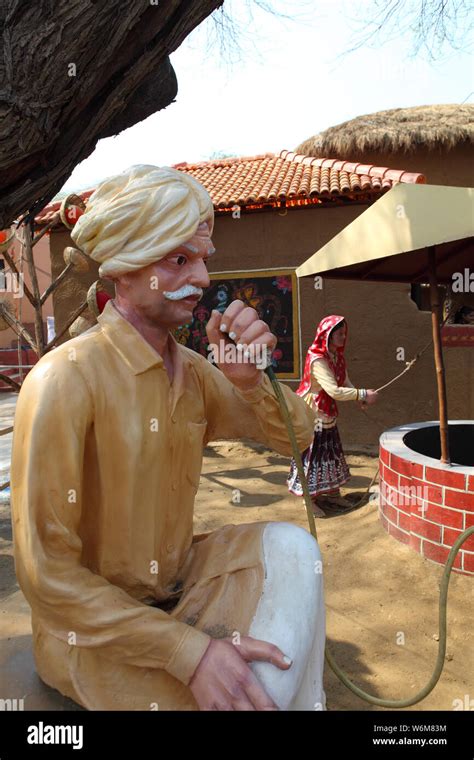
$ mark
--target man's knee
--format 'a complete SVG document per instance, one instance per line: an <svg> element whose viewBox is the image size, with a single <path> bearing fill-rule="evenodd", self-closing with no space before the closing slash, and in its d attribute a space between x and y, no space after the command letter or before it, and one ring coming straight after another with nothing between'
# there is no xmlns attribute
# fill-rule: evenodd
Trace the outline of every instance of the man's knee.
<svg viewBox="0 0 474 760"><path fill-rule="evenodd" d="M289 629L293 628L296 636L300 635L299 629L302 624L310 628L314 625L323 592L321 555L317 542L308 532L297 526L287 523L269 523L263 532L263 548L265 571L264 593L259 604L260 611L267 610L270 616L276 619L281 615ZM280 611L277 615L275 608Z"/></svg>
<svg viewBox="0 0 474 760"><path fill-rule="evenodd" d="M289 568L294 567L298 572L299 577L308 573L317 574L322 573L322 563L320 550L317 542L309 532L298 526L282 522L270 523L266 526L263 535L263 545L266 562L271 558L285 562Z"/></svg>
<svg viewBox="0 0 474 760"><path fill-rule="evenodd" d="M263 532L263 548L266 574L262 596L250 628L249 635L275 644L294 661L289 671L281 671L267 662L252 663L252 668L267 692L281 709L286 709L295 696L308 666L316 638L324 644L324 616L321 612L323 593L320 565L321 556L317 542L306 530L288 523L269 523ZM322 671L314 676L321 688Z"/></svg>

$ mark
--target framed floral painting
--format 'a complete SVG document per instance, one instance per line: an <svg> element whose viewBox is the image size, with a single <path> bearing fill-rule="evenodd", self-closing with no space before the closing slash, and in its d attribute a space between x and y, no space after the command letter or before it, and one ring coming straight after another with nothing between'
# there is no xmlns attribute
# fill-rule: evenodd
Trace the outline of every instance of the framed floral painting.
<svg viewBox="0 0 474 760"><path fill-rule="evenodd" d="M263 321L267 322L271 330L278 338L278 343L272 355L272 366L279 379L297 379L299 375L300 349L299 332L299 301L298 284L294 269L264 270L210 273L211 283L193 312L193 321L179 327L174 333L178 341L206 357L208 356L208 340L205 327L214 308L223 313L233 300L239 299L256 310Z"/></svg>

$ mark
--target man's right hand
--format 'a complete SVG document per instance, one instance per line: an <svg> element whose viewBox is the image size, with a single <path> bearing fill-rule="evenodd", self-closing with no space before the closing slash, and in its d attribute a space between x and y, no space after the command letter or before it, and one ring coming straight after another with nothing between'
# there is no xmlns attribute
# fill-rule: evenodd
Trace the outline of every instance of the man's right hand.
<svg viewBox="0 0 474 760"><path fill-rule="evenodd" d="M191 680L189 686L198 705L201 710L235 711L278 710L277 706L267 694L247 663L254 661L266 661L285 671L291 666L291 662L285 661L285 656L278 647L267 642L248 637L242 637L240 645L234 645L230 639L213 639L201 660Z"/></svg>
<svg viewBox="0 0 474 760"><path fill-rule="evenodd" d="M368 390L367 391L367 398L366 396L365 402L367 405L371 405L375 403L377 400L378 396L378 392L372 389Z"/></svg>

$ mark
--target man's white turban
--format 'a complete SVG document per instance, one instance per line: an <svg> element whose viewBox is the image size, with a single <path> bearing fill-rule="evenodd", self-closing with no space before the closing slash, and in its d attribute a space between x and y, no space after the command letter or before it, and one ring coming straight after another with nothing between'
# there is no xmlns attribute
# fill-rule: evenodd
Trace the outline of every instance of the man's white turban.
<svg viewBox="0 0 474 760"><path fill-rule="evenodd" d="M112 277L139 269L157 261L191 238L195 234L200 223L207 222L212 233L214 218L213 204L208 192L190 175L168 167L157 167L150 165L135 165L122 173L104 180L90 197L84 214L80 216L71 233L71 237L79 248L100 264L99 275Z"/></svg>

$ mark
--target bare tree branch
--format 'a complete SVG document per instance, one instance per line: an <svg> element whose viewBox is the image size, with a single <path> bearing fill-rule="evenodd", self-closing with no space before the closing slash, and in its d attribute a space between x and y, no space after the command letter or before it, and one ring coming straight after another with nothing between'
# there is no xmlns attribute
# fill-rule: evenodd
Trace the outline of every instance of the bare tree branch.
<svg viewBox="0 0 474 760"><path fill-rule="evenodd" d="M468 0L372 0L371 4L364 4L364 9L355 20L361 27L353 45L346 54L374 43L379 45L387 41L409 33L413 38L412 57L424 50L430 59L440 57L445 47L467 51L472 45L472 36L474 16L472 3ZM361 6L353 5L357 10Z"/></svg>
<svg viewBox="0 0 474 760"><path fill-rule="evenodd" d="M268 14L284 22L298 23L303 21L309 9L313 10L318 0L300 0L297 4L292 0L279 0L279 2L268 2L264 0L225 0L225 4L215 11L202 25L202 30L206 37L205 49L206 55L213 54L218 51L222 62L232 66L243 60L249 47L252 51L252 55L258 57L260 53L258 44L259 34L265 19L264 14Z"/></svg>

